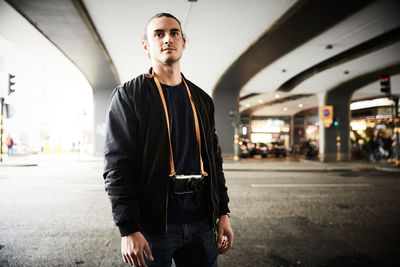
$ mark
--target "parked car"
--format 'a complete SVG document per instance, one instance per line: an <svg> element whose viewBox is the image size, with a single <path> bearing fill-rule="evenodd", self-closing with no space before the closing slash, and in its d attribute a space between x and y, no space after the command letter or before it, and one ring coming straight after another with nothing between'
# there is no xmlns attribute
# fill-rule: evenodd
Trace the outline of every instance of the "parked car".
<svg viewBox="0 0 400 267"><path fill-rule="evenodd" d="M239 157L243 158L252 157L252 153L253 145L248 139L244 139L239 141Z"/></svg>
<svg viewBox="0 0 400 267"><path fill-rule="evenodd" d="M276 155L274 156L279 157L281 154L284 157L288 156L287 155L287 151L283 143L279 142L273 142L269 144L269 154Z"/></svg>
<svg viewBox="0 0 400 267"><path fill-rule="evenodd" d="M316 147L315 142L307 141L305 143L304 141L302 148L303 148L303 152L306 159L317 159L318 155L318 149Z"/></svg>
<svg viewBox="0 0 400 267"><path fill-rule="evenodd" d="M255 155L260 155L264 158L266 158L268 155L268 148L267 144L260 142L256 142L258 143L255 143L251 153L253 157Z"/></svg>

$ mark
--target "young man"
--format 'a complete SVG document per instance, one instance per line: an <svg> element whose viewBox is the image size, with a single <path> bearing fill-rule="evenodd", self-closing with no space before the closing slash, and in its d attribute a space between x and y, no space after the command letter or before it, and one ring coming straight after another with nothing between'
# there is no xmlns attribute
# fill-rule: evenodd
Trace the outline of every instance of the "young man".
<svg viewBox="0 0 400 267"><path fill-rule="evenodd" d="M104 171L105 187L111 201L114 220L120 231L122 237L121 250L124 261L134 266L171 266L172 258L177 266L217 266L217 256L226 252L232 247L233 235L229 220L228 196L222 166L221 152L215 131L214 114L214 106L211 98L198 87L189 81L181 74L180 61L186 43L179 20L169 13L161 13L154 16L147 25L143 45L145 51L151 59L152 67L149 74L139 76L117 88L112 93L106 125L105 167Z"/></svg>

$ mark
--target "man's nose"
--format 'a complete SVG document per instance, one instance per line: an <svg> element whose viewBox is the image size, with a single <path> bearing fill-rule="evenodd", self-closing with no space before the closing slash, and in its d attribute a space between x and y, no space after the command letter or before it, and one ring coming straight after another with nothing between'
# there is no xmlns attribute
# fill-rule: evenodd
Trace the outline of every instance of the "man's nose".
<svg viewBox="0 0 400 267"><path fill-rule="evenodd" d="M172 43L172 39L170 35L168 34L166 34L164 38L164 43L167 44Z"/></svg>

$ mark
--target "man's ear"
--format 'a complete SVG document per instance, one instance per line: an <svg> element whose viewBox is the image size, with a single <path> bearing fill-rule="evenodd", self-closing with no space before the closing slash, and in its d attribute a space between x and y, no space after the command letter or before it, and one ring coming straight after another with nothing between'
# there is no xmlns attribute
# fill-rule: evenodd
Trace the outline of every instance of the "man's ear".
<svg viewBox="0 0 400 267"><path fill-rule="evenodd" d="M183 48L184 50L186 46L186 38L183 38L183 46L182 44Z"/></svg>
<svg viewBox="0 0 400 267"><path fill-rule="evenodd" d="M149 47L148 42L147 40L143 40L142 43L142 45L147 55L148 54L149 56L150 53L148 47Z"/></svg>

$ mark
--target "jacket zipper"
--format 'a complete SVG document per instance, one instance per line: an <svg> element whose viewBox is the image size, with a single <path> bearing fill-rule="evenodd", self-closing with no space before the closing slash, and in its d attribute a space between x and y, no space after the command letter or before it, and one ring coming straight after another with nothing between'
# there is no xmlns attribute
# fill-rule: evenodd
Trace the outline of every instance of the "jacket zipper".
<svg viewBox="0 0 400 267"><path fill-rule="evenodd" d="M165 212L165 233L169 232L168 231L168 210L169 192L169 181L167 181L167 190L166 195ZM172 133L172 121L173 117L169 115L172 112L170 104L169 94L168 90L165 90L167 96L169 112L168 114L170 121L170 127ZM168 178L166 179L169 179L169 175Z"/></svg>
<svg viewBox="0 0 400 267"><path fill-rule="evenodd" d="M215 221L216 221L215 210L215 204L213 200L212 193L212 181L210 181L211 186L210 187L210 195L213 207L213 225L214 231L216 230L216 226ZM201 116L198 116L200 123L202 131L203 139L205 143L206 141L203 124ZM208 161L208 164L211 168L211 161L210 161L208 149L206 144L204 144L205 149ZM195 101L193 101L197 111L198 110L199 110L197 106ZM201 151L200 152L201 154ZM211 177L210 178L211 180Z"/></svg>
<svg viewBox="0 0 400 267"><path fill-rule="evenodd" d="M168 231L168 218L167 220L168 216L168 201L169 197L168 199L169 191L169 184L168 182L170 181L167 181L167 187L166 200L165 209L166 207L165 214L165 233L169 232ZM166 178L169 179L169 178L170 177Z"/></svg>

